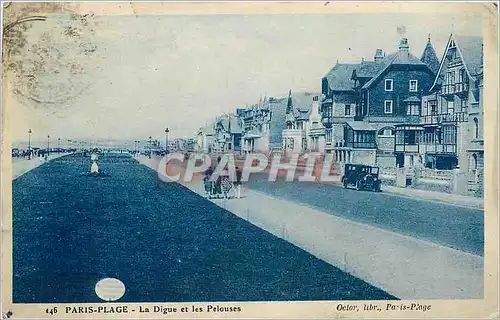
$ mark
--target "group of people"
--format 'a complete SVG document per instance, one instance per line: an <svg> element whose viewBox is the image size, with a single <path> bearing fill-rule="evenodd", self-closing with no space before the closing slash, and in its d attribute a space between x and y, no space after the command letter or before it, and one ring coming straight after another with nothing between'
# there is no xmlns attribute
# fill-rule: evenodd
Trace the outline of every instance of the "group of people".
<svg viewBox="0 0 500 320"><path fill-rule="evenodd" d="M223 176L219 176L213 182L211 178L214 172L213 168L209 167L204 174L205 176L203 181L204 183L204 188L209 198L222 196L227 199L229 195L230 190L233 189L235 199L236 198L241 198L241 184L242 172L237 166L236 168L235 177ZM221 158L219 157L217 161L220 163Z"/></svg>
<svg viewBox="0 0 500 320"><path fill-rule="evenodd" d="M49 152L45 150L41 149L32 149L28 150L17 150L12 152L12 157L32 159L32 158L37 157L47 160L47 159Z"/></svg>

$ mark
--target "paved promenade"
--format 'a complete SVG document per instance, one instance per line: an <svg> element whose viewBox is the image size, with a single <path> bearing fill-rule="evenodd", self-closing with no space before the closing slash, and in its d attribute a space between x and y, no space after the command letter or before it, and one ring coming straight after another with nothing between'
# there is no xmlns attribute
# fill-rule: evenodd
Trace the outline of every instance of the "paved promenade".
<svg viewBox="0 0 500 320"><path fill-rule="evenodd" d="M275 197L265 193L243 188L243 199L211 200L216 204L243 219L309 252L323 260L384 290L395 296L405 299L458 299L481 298L483 294L483 259L480 255L472 254L362 223L357 222L285 199ZM199 195L203 194L201 181L182 184ZM138 160L152 168L157 169L157 160L143 157Z"/></svg>
<svg viewBox="0 0 500 320"><path fill-rule="evenodd" d="M60 157L69 154L67 153L53 153L49 155L47 160L36 156L31 159L21 158L12 158L12 180L13 180L41 165L47 162Z"/></svg>

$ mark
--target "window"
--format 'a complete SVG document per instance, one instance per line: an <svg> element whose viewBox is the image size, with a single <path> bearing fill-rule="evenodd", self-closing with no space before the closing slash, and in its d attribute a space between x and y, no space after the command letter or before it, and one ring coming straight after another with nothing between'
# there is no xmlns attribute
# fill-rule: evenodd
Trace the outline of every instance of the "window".
<svg viewBox="0 0 500 320"><path fill-rule="evenodd" d="M331 143L332 141L332 129L326 129L325 132L325 139L327 143Z"/></svg>
<svg viewBox="0 0 500 320"><path fill-rule="evenodd" d="M407 107L407 115L420 115L419 104L414 102L408 102Z"/></svg>
<svg viewBox="0 0 500 320"><path fill-rule="evenodd" d="M351 106L350 104L346 104L345 107L345 116L350 116L351 114Z"/></svg>
<svg viewBox="0 0 500 320"><path fill-rule="evenodd" d="M457 134L456 127L454 126L446 126L444 127L443 128L443 143L446 144L455 144L456 142Z"/></svg>
<svg viewBox="0 0 500 320"><path fill-rule="evenodd" d="M403 130L400 130L396 131L396 144L397 144L401 145L404 144L404 132Z"/></svg>
<svg viewBox="0 0 500 320"><path fill-rule="evenodd" d="M461 83L465 82L465 69L460 69L459 72L459 83Z"/></svg>
<svg viewBox="0 0 500 320"><path fill-rule="evenodd" d="M409 83L409 91L412 92L417 92L418 88L418 80L410 80Z"/></svg>
<svg viewBox="0 0 500 320"><path fill-rule="evenodd" d="M323 109L323 118L329 118L329 120L332 116L332 110L333 106L330 104L326 104L324 108Z"/></svg>
<svg viewBox="0 0 500 320"><path fill-rule="evenodd" d="M429 105L430 111L429 109L430 115L436 115L437 113L437 100L433 100L429 101Z"/></svg>
<svg viewBox="0 0 500 320"><path fill-rule="evenodd" d="M391 79L386 79L385 82L385 91L393 91L393 80Z"/></svg>
<svg viewBox="0 0 500 320"><path fill-rule="evenodd" d="M380 130L379 129L378 135L381 136L391 137L394 136L394 129L388 128L384 128Z"/></svg>
<svg viewBox="0 0 500 320"><path fill-rule="evenodd" d="M454 102L452 101L447 101L447 113L449 114L453 114L454 112Z"/></svg>
<svg viewBox="0 0 500 320"><path fill-rule="evenodd" d="M388 114L392 114L393 112L393 101L391 100L385 100L384 105L384 113Z"/></svg>
<svg viewBox="0 0 500 320"><path fill-rule="evenodd" d="M475 131L475 139L478 139L479 137L479 125L478 120L479 119L475 118L472 120L474 121Z"/></svg>
<svg viewBox="0 0 500 320"><path fill-rule="evenodd" d="M408 130L404 131L404 144L409 145L414 145L418 144L419 140L419 135L417 131L413 130Z"/></svg>
<svg viewBox="0 0 500 320"><path fill-rule="evenodd" d="M451 71L447 72L446 78L445 80L445 84L450 85L455 84L455 71Z"/></svg>

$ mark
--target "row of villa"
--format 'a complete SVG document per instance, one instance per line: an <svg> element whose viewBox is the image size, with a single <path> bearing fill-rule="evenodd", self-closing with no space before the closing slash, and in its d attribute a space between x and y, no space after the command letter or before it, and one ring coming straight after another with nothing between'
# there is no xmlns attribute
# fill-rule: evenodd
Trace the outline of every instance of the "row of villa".
<svg viewBox="0 0 500 320"><path fill-rule="evenodd" d="M237 109L234 113L221 115L212 123L200 129L197 134L196 145L198 150L215 153L232 151L244 153L249 152L271 152L276 149L285 154L309 152L333 153L336 164L353 163L377 165L383 168L410 168L417 167L444 170L459 169L473 176L483 170L483 49L481 37L462 37L451 34L440 62L429 38L427 44L420 58L412 55L407 38L401 38L397 52L387 54L381 49L376 49L373 60L356 63L336 63L321 80L321 93L289 93L287 98L265 98L252 106Z"/></svg>

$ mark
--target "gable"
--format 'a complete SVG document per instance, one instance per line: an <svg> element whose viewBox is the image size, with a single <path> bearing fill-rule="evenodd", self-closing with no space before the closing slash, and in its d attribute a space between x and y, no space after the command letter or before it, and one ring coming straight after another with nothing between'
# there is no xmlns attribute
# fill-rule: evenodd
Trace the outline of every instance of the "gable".
<svg viewBox="0 0 500 320"><path fill-rule="evenodd" d="M380 68L377 74L370 80L363 85L362 89L368 89L373 85L379 82L382 77L394 66L405 66L410 69L417 70L418 68L422 68L426 69L434 75L427 65L411 54L407 52L399 52L389 55L386 59L381 60L383 64Z"/></svg>
<svg viewBox="0 0 500 320"><path fill-rule="evenodd" d="M450 54L450 50L456 50L456 53L461 60L468 76L474 80L476 75L478 74L482 63L482 37L465 36L459 37L451 34L447 43L446 48L441 59L440 66L430 91L434 91L436 89L436 85L441 85L444 80L444 76L450 61L447 59ZM462 45L459 43L462 42Z"/></svg>

